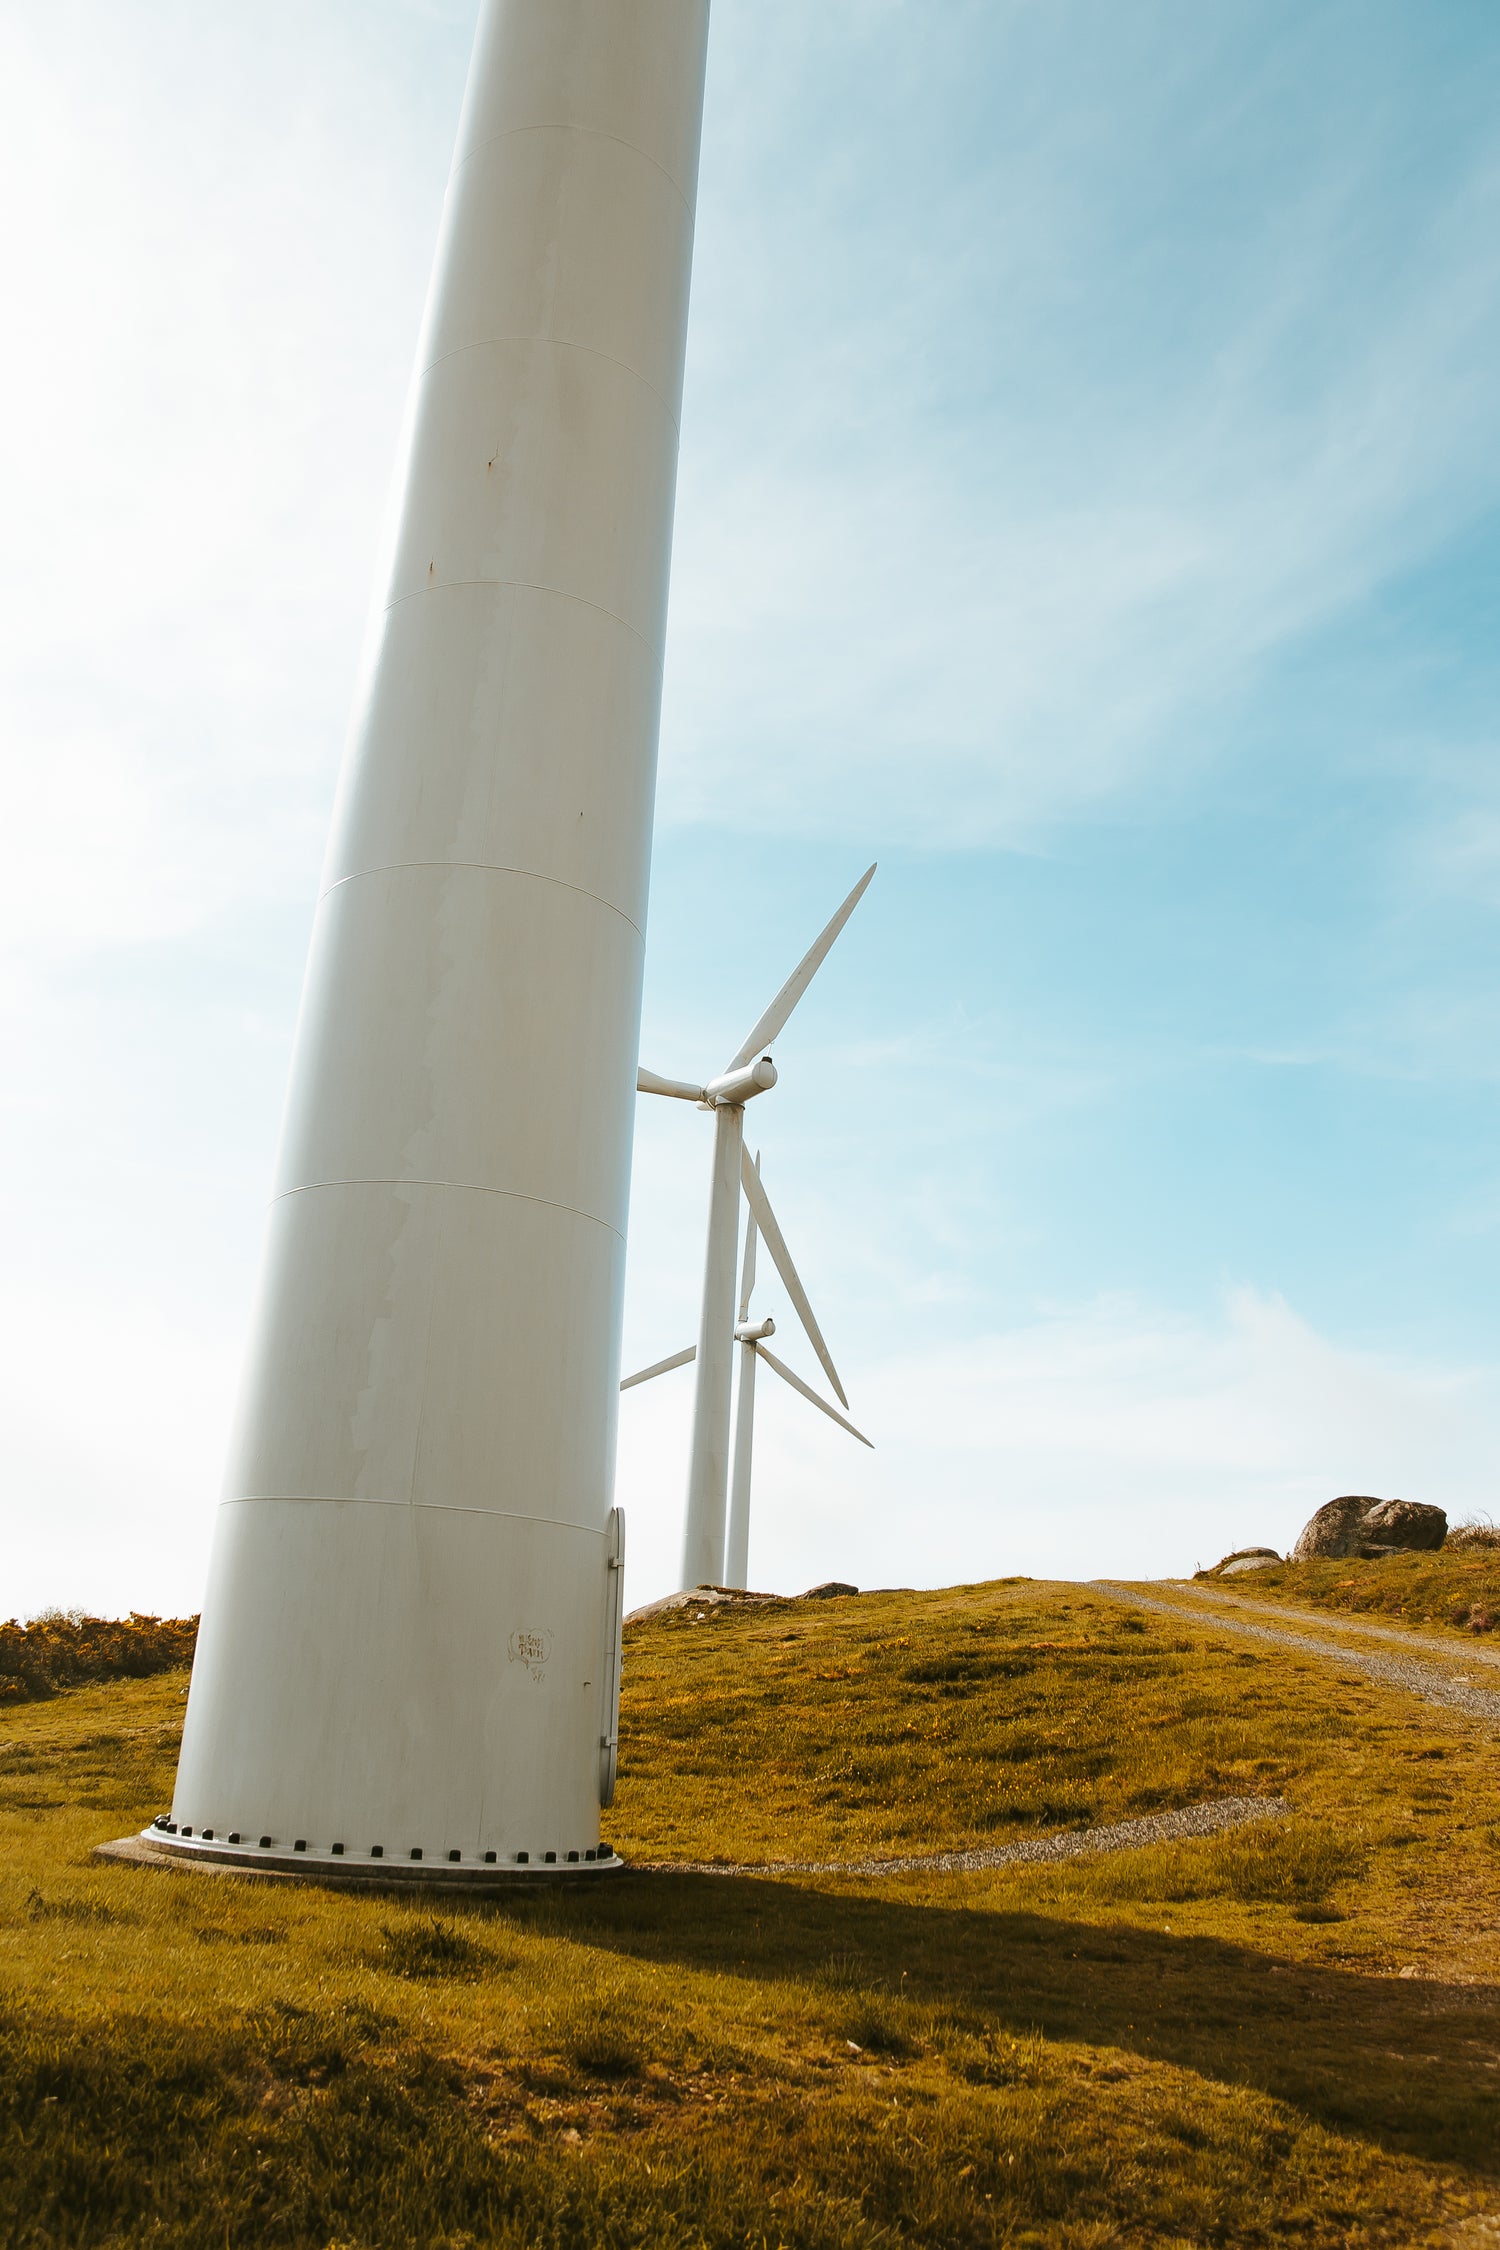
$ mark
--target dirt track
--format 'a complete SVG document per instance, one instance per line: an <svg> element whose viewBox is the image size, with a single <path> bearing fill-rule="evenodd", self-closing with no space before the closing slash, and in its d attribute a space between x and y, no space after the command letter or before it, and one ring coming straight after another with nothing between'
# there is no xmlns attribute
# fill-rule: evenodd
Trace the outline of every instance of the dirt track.
<svg viewBox="0 0 1500 2250"><path fill-rule="evenodd" d="M1218 1607L1200 1607L1196 1586L1191 1597L1178 1601L1149 1595L1127 1586L1101 1581L1088 1583L1088 1591L1198 1627L1251 1639L1332 1660L1385 1686L1395 1686L1429 1703L1461 1711L1484 1722L1491 1729L1500 1730L1500 1690L1476 1687L1456 1669L1469 1663L1472 1652L1460 1645L1451 1650L1452 1671L1441 1670L1431 1663L1385 1655L1341 1641L1301 1633L1235 1616ZM1425 1647L1440 1646L1447 1655L1446 1645L1425 1640ZM1376 1628L1383 1639L1391 1628Z"/></svg>

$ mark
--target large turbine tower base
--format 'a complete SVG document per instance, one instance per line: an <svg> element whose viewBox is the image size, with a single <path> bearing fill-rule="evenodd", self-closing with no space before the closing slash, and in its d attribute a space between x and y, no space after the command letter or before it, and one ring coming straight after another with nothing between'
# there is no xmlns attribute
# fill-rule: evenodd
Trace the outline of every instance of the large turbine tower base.
<svg viewBox="0 0 1500 2250"><path fill-rule="evenodd" d="M600 1810L612 1791L622 1548L612 1497L624 1251L659 697L709 0L484 0L396 484L396 504L315 926L255 1327L226 1481L165 1849L395 1871L598 1869Z"/></svg>

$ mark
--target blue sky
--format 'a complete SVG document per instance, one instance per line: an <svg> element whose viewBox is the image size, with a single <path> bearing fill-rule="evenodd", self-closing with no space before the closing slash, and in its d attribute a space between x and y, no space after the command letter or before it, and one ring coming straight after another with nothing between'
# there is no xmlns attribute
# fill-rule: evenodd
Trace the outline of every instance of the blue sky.
<svg viewBox="0 0 1500 2250"><path fill-rule="evenodd" d="M777 1051L783 1084L753 1112L769 1184L875 1455L778 1395L761 1415L752 1576L775 1586L1182 1569L1250 1539L1282 1544L1321 1499L1350 1488L1494 1509L1500 1432L1500 1169L1495 1152L1500 914L1500 19L1491 5L1163 0L716 0L679 501L643 1059L674 1076L724 1062L805 944L870 858L881 873ZM0 682L12 814L0 911L5 1227L0 1606L195 1607L254 1269L316 875L475 10L386 0L228 12L166 0L57 0L0 32L0 165L12 211L0 275L19 339L1 368L7 642ZM638 1365L692 1338L709 1148L691 1110L641 1105L625 1353ZM661 1590L676 1558L690 1378L680 1374L624 1401L620 1486L632 1519L632 1599Z"/></svg>

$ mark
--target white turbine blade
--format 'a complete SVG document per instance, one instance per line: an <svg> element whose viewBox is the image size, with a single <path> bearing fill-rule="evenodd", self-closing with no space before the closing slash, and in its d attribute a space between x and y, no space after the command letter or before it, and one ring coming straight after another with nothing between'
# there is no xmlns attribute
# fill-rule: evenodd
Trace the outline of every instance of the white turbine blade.
<svg viewBox="0 0 1500 2250"><path fill-rule="evenodd" d="M827 1346L812 1310L757 1172L742 1153L742 1179L754 1222L763 1236L804 1328L840 1402L846 1406L848 1402Z"/></svg>
<svg viewBox="0 0 1500 2250"><path fill-rule="evenodd" d="M638 1070L637 1091L701 1103L704 1098L704 1089L685 1082L669 1080L641 1066Z"/></svg>
<svg viewBox="0 0 1500 2250"><path fill-rule="evenodd" d="M873 877L877 867L873 864L854 888L767 1009L726 1069L726 1074L745 1065L775 1039L797 1005Z"/></svg>
<svg viewBox="0 0 1500 2250"><path fill-rule="evenodd" d="M623 1380L619 1386L622 1392L646 1382L660 1375L692 1362L696 1357L697 1346L690 1346L674 1355L654 1364Z"/></svg>
<svg viewBox="0 0 1500 2250"><path fill-rule="evenodd" d="M741 1282L739 1313L740 1322L747 1322L749 1315L749 1307L755 1281L758 1232L753 1209L747 1222L746 1237ZM758 1177L760 1168L760 1155L757 1151L753 1167Z"/></svg>
<svg viewBox="0 0 1500 2250"><path fill-rule="evenodd" d="M866 1447L873 1450L873 1443L849 1421L825 1401L763 1344L757 1343L752 1348L774 1371L796 1391Z"/></svg>

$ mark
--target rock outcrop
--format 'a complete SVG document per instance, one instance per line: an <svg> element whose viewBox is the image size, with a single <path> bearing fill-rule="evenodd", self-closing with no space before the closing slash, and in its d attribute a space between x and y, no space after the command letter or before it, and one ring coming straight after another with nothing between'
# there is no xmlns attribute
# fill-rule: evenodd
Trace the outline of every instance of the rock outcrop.
<svg viewBox="0 0 1500 2250"><path fill-rule="evenodd" d="M706 1611L721 1606L753 1606L777 1602L785 1598L774 1594L719 1587L705 1584L694 1589L677 1592L640 1606L625 1614L624 1623L633 1624L680 1610Z"/></svg>
<svg viewBox="0 0 1500 2250"><path fill-rule="evenodd" d="M1432 1505L1394 1499L1378 1504L1365 1516L1363 1528L1366 1546L1404 1550L1435 1551L1443 1546L1447 1536L1446 1511Z"/></svg>
<svg viewBox="0 0 1500 2250"><path fill-rule="evenodd" d="M1335 1498L1319 1509L1304 1527L1291 1552L1291 1560L1298 1561L1321 1558L1346 1558L1358 1555L1362 1539L1362 1524L1367 1511L1382 1504L1375 1496L1350 1496Z"/></svg>
<svg viewBox="0 0 1500 2250"><path fill-rule="evenodd" d="M627 1613L624 1623L633 1624L682 1609L705 1613L720 1606L753 1606L796 1600L820 1599L857 1594L859 1588L845 1582L829 1581L808 1589L803 1595L790 1597L769 1593L703 1584L694 1589L678 1592L645 1604Z"/></svg>
<svg viewBox="0 0 1500 2250"><path fill-rule="evenodd" d="M1215 1567L1213 1575L1219 1577L1244 1574L1278 1565L1284 1560L1277 1551L1266 1548L1253 1548L1246 1550L1239 1550L1226 1557Z"/></svg>
<svg viewBox="0 0 1500 2250"><path fill-rule="evenodd" d="M1396 1499L1383 1501L1373 1496L1347 1495L1335 1499L1318 1510L1303 1529L1291 1553L1291 1560L1369 1558L1406 1550L1434 1550L1442 1546L1447 1535L1447 1518L1442 1508Z"/></svg>

